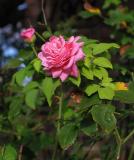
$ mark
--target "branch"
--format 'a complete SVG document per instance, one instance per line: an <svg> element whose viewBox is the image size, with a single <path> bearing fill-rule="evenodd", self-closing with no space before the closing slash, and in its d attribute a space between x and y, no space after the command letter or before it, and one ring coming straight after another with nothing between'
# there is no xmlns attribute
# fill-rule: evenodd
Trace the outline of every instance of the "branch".
<svg viewBox="0 0 134 160"><path fill-rule="evenodd" d="M126 143L134 134L134 129L133 129L124 140L123 143Z"/></svg>
<svg viewBox="0 0 134 160"><path fill-rule="evenodd" d="M22 160L22 154L24 146L24 145L21 144L20 147L19 151L18 160Z"/></svg>
<svg viewBox="0 0 134 160"><path fill-rule="evenodd" d="M42 0L41 8L42 10L44 22L46 26L48 26L45 13L44 8L44 0Z"/></svg>

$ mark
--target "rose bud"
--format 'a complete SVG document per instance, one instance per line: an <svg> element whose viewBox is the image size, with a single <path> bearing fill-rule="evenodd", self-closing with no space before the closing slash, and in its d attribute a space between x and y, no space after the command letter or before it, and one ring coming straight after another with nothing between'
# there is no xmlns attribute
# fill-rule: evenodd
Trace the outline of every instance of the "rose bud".
<svg viewBox="0 0 134 160"><path fill-rule="evenodd" d="M23 29L20 35L21 35L22 38L25 42L30 43L34 42L36 38L35 34L35 30L32 26L31 28Z"/></svg>

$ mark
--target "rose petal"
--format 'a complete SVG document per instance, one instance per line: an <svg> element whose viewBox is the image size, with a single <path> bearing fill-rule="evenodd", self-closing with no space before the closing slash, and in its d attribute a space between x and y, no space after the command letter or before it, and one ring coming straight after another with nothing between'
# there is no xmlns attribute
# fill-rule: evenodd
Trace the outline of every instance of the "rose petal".
<svg viewBox="0 0 134 160"><path fill-rule="evenodd" d="M60 36L60 40L63 47L65 45L65 41L63 37L64 36Z"/></svg>
<svg viewBox="0 0 134 160"><path fill-rule="evenodd" d="M75 55L78 50L79 50L79 46L77 45L73 45L71 53L71 55Z"/></svg>
<svg viewBox="0 0 134 160"><path fill-rule="evenodd" d="M84 44L84 42L80 42L78 43L81 48Z"/></svg>
<svg viewBox="0 0 134 160"><path fill-rule="evenodd" d="M75 55L75 62L79 61L80 60L84 59L85 56L82 50L83 49L79 49L78 53Z"/></svg>
<svg viewBox="0 0 134 160"><path fill-rule="evenodd" d="M52 41L58 37L54 36L51 36L49 39L49 41Z"/></svg>
<svg viewBox="0 0 134 160"><path fill-rule="evenodd" d="M60 78L62 82L66 80L69 75L67 74L69 73L63 72L62 72L60 76Z"/></svg>
<svg viewBox="0 0 134 160"><path fill-rule="evenodd" d="M80 38L80 36L78 36L74 38L74 42L77 42Z"/></svg>
<svg viewBox="0 0 134 160"><path fill-rule="evenodd" d="M75 56L74 58L74 56L72 57L71 58L68 63L68 65L67 63L64 67L64 69L68 69L69 68L73 65L74 61Z"/></svg>
<svg viewBox="0 0 134 160"><path fill-rule="evenodd" d="M46 61L46 59L43 54L43 52L39 52L41 53L38 53L38 57L42 62Z"/></svg>
<svg viewBox="0 0 134 160"><path fill-rule="evenodd" d="M62 71L63 70L58 69L60 70L56 69L56 70L53 69L51 70L53 78L56 78L60 76Z"/></svg>
<svg viewBox="0 0 134 160"><path fill-rule="evenodd" d="M69 43L70 41L70 43L74 41L74 36L71 36L68 41Z"/></svg>
<svg viewBox="0 0 134 160"><path fill-rule="evenodd" d="M71 75L75 77L78 77L78 69L76 65L74 64L72 67L71 71Z"/></svg>

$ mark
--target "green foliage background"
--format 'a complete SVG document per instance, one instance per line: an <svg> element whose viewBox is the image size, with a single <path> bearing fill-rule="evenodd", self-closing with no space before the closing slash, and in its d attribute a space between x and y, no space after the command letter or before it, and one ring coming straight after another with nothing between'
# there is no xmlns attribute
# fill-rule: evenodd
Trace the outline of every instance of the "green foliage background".
<svg viewBox="0 0 134 160"><path fill-rule="evenodd" d="M85 61L77 63L81 74L77 79L71 77L61 86L60 80L49 77L45 74L40 61L34 54L30 46L24 49L20 50L19 54L16 58L12 59L1 69L1 73L7 76L6 80L1 83L1 98L0 102L2 105L0 115L0 160L50 160L57 160L61 159L68 160L93 160L96 158L103 160L110 160L123 159L134 160L134 147L133 143L134 125L133 121L134 107L134 68L133 64L134 54L134 42L133 38L134 32L134 11L129 9L121 0L105 0L100 8L100 13L93 13L84 9L82 5L77 14L64 22L58 23L53 33L55 35L63 35L67 38L72 35L79 33L84 44L83 50L86 56ZM80 33L77 27L78 20L83 24L87 21L100 19L97 23L102 23L110 29L109 40L105 42L101 42L98 40L92 39L87 35ZM121 82L128 83L128 91L115 91L115 82ZM47 41L51 34L48 30L40 35ZM62 102L62 114L59 118L58 107ZM25 80L28 76L32 80L26 85ZM20 69L20 64L25 64L26 67ZM41 46L36 45L37 52ZM61 126L57 132L57 125ZM10 71L12 72L10 77Z"/></svg>

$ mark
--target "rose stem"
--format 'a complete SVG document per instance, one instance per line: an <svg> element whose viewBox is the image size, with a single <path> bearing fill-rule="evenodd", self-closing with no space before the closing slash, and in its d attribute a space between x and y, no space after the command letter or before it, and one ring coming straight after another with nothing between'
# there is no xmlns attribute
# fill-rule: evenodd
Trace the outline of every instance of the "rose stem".
<svg viewBox="0 0 134 160"><path fill-rule="evenodd" d="M123 143L126 143L129 139L130 138L134 135L134 129L133 129L124 140Z"/></svg>
<svg viewBox="0 0 134 160"><path fill-rule="evenodd" d="M46 40L37 32L34 33L44 42Z"/></svg>
<svg viewBox="0 0 134 160"><path fill-rule="evenodd" d="M38 57L37 52L35 48L33 43L32 42L31 47L33 51L36 56L37 57Z"/></svg>
<svg viewBox="0 0 134 160"><path fill-rule="evenodd" d="M58 117L57 131L56 135L56 139L55 148L52 156L52 160L54 160L56 155L57 148L58 144L58 135L60 131L61 126L62 112L63 98L63 93L62 82L61 85L61 94L59 104Z"/></svg>
<svg viewBox="0 0 134 160"><path fill-rule="evenodd" d="M46 27L50 34L51 32L52 34L52 32L49 26L48 25L45 12L44 9L44 0L42 0L41 7L43 15L44 22Z"/></svg>
<svg viewBox="0 0 134 160"><path fill-rule="evenodd" d="M116 155L117 160L120 158L120 153L122 144L122 140L116 127L115 129L115 136L117 143L117 157Z"/></svg>

